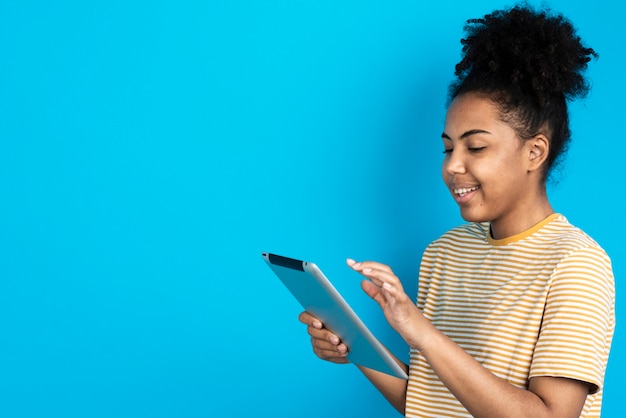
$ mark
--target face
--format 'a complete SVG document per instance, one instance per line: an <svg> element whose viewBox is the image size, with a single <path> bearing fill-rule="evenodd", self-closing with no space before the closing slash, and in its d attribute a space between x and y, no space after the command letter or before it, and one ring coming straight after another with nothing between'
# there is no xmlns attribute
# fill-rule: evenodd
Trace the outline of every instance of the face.
<svg viewBox="0 0 626 418"><path fill-rule="evenodd" d="M530 163L532 149L529 148L532 141L521 141L511 126L501 120L498 110L494 103L483 96L472 94L465 94L454 99L448 110L442 139L445 150L445 156L442 168L443 179L460 208L463 219L472 222L479 222L504 223L526 215L524 211L531 209L538 196L538 181Z"/></svg>

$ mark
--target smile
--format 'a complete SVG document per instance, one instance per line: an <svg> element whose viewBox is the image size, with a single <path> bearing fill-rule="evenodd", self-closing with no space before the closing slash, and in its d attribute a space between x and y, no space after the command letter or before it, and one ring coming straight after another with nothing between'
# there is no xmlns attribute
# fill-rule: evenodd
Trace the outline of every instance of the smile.
<svg viewBox="0 0 626 418"><path fill-rule="evenodd" d="M453 189L453 193L458 196L461 197L462 197L469 193L479 189L481 187L479 186L475 186L471 188L465 188Z"/></svg>

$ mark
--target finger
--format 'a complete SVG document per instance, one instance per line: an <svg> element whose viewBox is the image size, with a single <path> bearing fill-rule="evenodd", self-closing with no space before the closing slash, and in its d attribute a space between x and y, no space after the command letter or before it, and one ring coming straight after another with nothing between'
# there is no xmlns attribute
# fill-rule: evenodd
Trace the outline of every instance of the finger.
<svg viewBox="0 0 626 418"><path fill-rule="evenodd" d="M393 276L393 271L383 268L379 268L382 266L377 265L373 265L370 263L364 264L366 263L359 263L353 260L348 259L348 265L355 271L367 277L372 276L372 272L379 272L383 274L388 274Z"/></svg>
<svg viewBox="0 0 626 418"><path fill-rule="evenodd" d="M397 278L390 267L382 263L366 261L367 262L357 262L352 259L347 259L347 264L354 270L364 275L369 278L377 279L381 279L384 277L388 277L390 281L397 280ZM383 283L378 283L376 284L380 285Z"/></svg>
<svg viewBox="0 0 626 418"><path fill-rule="evenodd" d="M309 326L307 330L310 336L315 339L320 341L324 341L331 345L336 346L342 344L341 339L335 334L325 328L321 329L314 328Z"/></svg>
<svg viewBox="0 0 626 418"><path fill-rule="evenodd" d="M312 315L308 312L304 311L299 316L299 321L311 327L318 329L322 329L323 325L321 321L314 316Z"/></svg>
<svg viewBox="0 0 626 418"><path fill-rule="evenodd" d="M385 282L382 286L382 293L387 302L391 304L395 304L398 300L397 299L398 291L397 287L396 287L391 284L387 282Z"/></svg>
<svg viewBox="0 0 626 418"><path fill-rule="evenodd" d="M334 342L323 339L312 337L311 340L313 346L318 349L333 353L336 355L345 355L348 351L348 347L344 343L340 341L338 342Z"/></svg>
<svg viewBox="0 0 626 418"><path fill-rule="evenodd" d="M336 353L328 352L321 352L314 350L313 349L314 354L319 358L328 361L338 364L345 364L350 363L350 360L344 355L337 355Z"/></svg>
<svg viewBox="0 0 626 418"><path fill-rule="evenodd" d="M352 259L348 258L346 261L348 265L352 268L357 271L361 271L364 269L368 268L385 271L389 273L393 273L392 269L388 265L381 263L372 261L368 261L358 262Z"/></svg>
<svg viewBox="0 0 626 418"><path fill-rule="evenodd" d="M378 270L374 269L365 268L361 273L375 284L381 287L386 283L402 291L403 289L402 285L399 278L395 274L385 271Z"/></svg>
<svg viewBox="0 0 626 418"><path fill-rule="evenodd" d="M409 301L409 298L400 286L402 285L397 286L388 282L384 282L378 287L373 281L363 280L361 286L365 293L377 302L382 309L385 309L388 303L393 305L399 302Z"/></svg>
<svg viewBox="0 0 626 418"><path fill-rule="evenodd" d="M384 309L387 300L382 293L381 287L378 286L372 282L368 280L364 280L360 283L362 288L369 297L373 299Z"/></svg>
<svg viewBox="0 0 626 418"><path fill-rule="evenodd" d="M381 293L387 302L392 305L405 303L412 302L409 297L404 291L400 283L394 284L386 282L381 286Z"/></svg>
<svg viewBox="0 0 626 418"><path fill-rule="evenodd" d="M346 345L342 343L336 345L324 340L313 338L312 337L311 342L314 352L320 357L326 359L334 359L346 357L348 353L348 349Z"/></svg>
<svg viewBox="0 0 626 418"><path fill-rule="evenodd" d="M377 286L382 287L384 283L388 283L394 286L401 286L399 278L391 273L388 273L383 271L366 268L360 273L365 277Z"/></svg>

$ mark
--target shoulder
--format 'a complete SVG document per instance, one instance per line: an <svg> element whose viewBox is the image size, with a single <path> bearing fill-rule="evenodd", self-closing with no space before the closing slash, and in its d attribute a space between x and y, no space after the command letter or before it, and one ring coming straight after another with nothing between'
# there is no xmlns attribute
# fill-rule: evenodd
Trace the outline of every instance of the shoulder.
<svg viewBox="0 0 626 418"><path fill-rule="evenodd" d="M599 244L582 230L569 223L565 217L561 216L551 224L546 232L546 236L553 235L550 239L552 241L551 252L559 258L552 275L552 285L553 291L566 288L579 293L582 298L589 298L595 293L603 294L603 299L612 299L614 295L614 280L611 261L608 255Z"/></svg>
<svg viewBox="0 0 626 418"><path fill-rule="evenodd" d="M550 245L553 253L557 253L566 258L573 256L590 257L604 259L610 263L609 257L601 246L590 236L581 229L570 223L563 215L559 215L551 222L544 227L536 237L537 241L543 242L545 244Z"/></svg>

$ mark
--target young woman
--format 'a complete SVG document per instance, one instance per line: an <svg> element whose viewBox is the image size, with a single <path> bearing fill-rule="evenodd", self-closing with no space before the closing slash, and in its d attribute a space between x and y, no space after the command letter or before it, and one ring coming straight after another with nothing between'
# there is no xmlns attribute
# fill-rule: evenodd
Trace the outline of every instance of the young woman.
<svg viewBox="0 0 626 418"><path fill-rule="evenodd" d="M398 411L412 417L600 417L602 385L614 328L614 285L610 260L596 242L553 210L546 194L546 180L569 141L567 100L585 95L589 87L581 74L596 52L582 45L571 24L564 17L520 6L468 21L462 59L456 68L457 80L450 86L450 101L442 137L445 155L442 168L444 181L467 223L444 234L425 249L420 268L417 306L404 291L400 281L388 266L375 262L348 260L348 265L367 279L362 282L363 290L379 304L390 324L411 347L410 365L403 365L409 374L408 382L361 366L362 371ZM345 364L348 348L314 317L304 311L299 319L308 326L314 352L322 359Z"/></svg>

